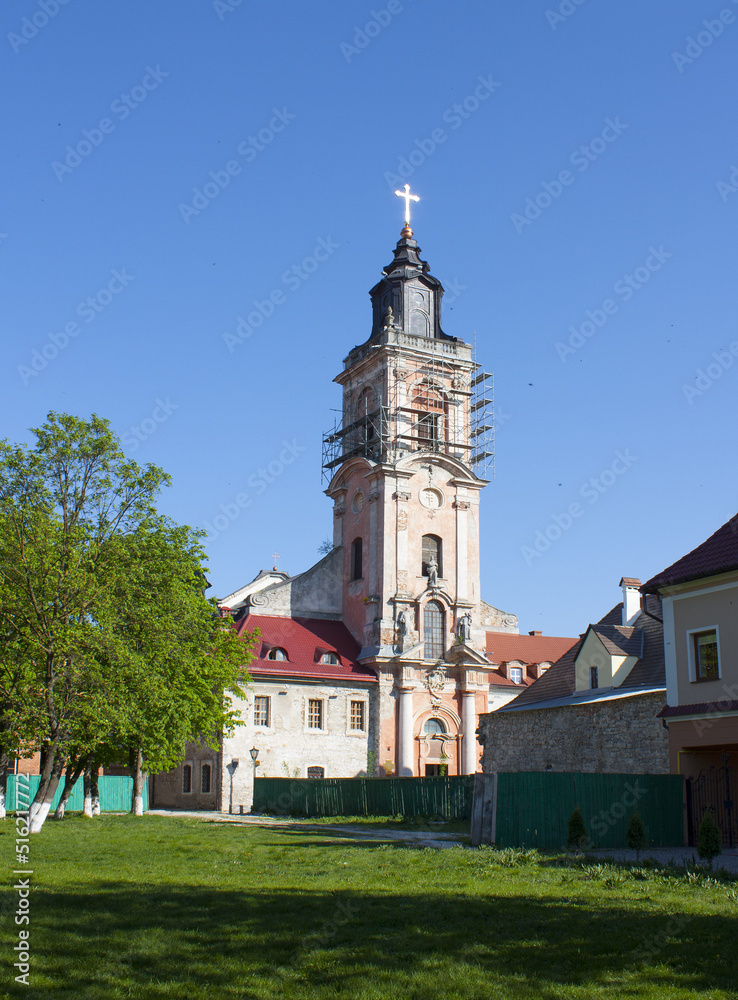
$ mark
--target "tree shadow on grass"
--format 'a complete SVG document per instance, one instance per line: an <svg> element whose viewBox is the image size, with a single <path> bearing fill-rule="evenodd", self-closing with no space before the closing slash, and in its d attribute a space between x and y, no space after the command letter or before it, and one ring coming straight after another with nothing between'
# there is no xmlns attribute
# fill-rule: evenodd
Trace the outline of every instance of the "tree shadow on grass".
<svg viewBox="0 0 738 1000"><path fill-rule="evenodd" d="M716 956L732 957L738 935L738 917L699 914L682 918L639 910L616 898L598 905L562 898L489 895L440 894L420 889L417 893L312 890L307 882L290 890L247 890L183 885L176 887L98 885L94 891L58 893L42 890L33 895L33 991L23 996L74 998L161 997L245 997L416 996L426 974L425 998L446 997L446 978L455 983L453 995L463 1000L488 996L562 998L573 984L612 983L612 995L655 996L654 987L697 995L702 991L736 988L733 965L721 965Z"/></svg>

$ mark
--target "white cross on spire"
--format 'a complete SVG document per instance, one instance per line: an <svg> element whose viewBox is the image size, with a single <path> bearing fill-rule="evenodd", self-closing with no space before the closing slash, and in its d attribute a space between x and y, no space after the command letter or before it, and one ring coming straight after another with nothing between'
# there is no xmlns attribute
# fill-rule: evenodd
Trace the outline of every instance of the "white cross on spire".
<svg viewBox="0 0 738 1000"><path fill-rule="evenodd" d="M410 223L410 201L418 202L420 200L419 196L410 193L410 188L409 184L405 184L404 191L396 190L395 195L404 199L405 199L405 225L409 227Z"/></svg>

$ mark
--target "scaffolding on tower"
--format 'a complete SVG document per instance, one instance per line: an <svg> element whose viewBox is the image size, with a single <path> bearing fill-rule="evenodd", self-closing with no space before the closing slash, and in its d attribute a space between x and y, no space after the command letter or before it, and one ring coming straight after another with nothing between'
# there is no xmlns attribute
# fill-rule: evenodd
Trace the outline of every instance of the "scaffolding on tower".
<svg viewBox="0 0 738 1000"><path fill-rule="evenodd" d="M492 374L482 370L474 358L461 362L454 343L409 335L397 330L392 338L386 374L387 385L382 387L383 401L375 399L373 386L366 388L344 408L343 415L322 438L322 469L324 482L330 480L336 468L353 457L362 456L376 462L394 465L410 453L421 452L448 454L460 460L482 478L494 473L494 382ZM346 419L348 408L353 419Z"/></svg>

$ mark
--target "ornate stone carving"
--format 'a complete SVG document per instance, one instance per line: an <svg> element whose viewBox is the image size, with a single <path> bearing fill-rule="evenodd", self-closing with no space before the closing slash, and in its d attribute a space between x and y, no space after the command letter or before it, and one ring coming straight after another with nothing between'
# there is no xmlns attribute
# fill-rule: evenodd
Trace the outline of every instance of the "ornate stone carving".
<svg viewBox="0 0 738 1000"><path fill-rule="evenodd" d="M425 685L429 692L432 704L435 708L440 705L442 692L447 678L445 669L442 665L438 665L427 672L425 681Z"/></svg>
<svg viewBox="0 0 738 1000"><path fill-rule="evenodd" d="M466 501L462 501L456 500L458 501L454 501L453 506L456 509L464 511L469 509L471 505Z"/></svg>
<svg viewBox="0 0 738 1000"><path fill-rule="evenodd" d="M248 604L253 607L264 607L268 606L270 602L268 594L255 593L248 596Z"/></svg>
<svg viewBox="0 0 738 1000"><path fill-rule="evenodd" d="M408 523L408 514L406 510L398 511L397 524L398 530L403 531L407 529Z"/></svg>
<svg viewBox="0 0 738 1000"><path fill-rule="evenodd" d="M420 491L419 498L421 503L426 509L435 510L443 506L443 495L439 490L429 487Z"/></svg>
<svg viewBox="0 0 738 1000"><path fill-rule="evenodd" d="M456 634L458 639L463 642L468 642L471 640L472 618L471 614L467 612L458 619Z"/></svg>
<svg viewBox="0 0 738 1000"><path fill-rule="evenodd" d="M412 493L406 492L396 491L394 495L394 499L398 501L410 501Z"/></svg>
<svg viewBox="0 0 738 1000"><path fill-rule="evenodd" d="M363 494L361 491L357 491L354 496L351 502L351 507L353 512L357 514L360 513L364 506L365 499Z"/></svg>
<svg viewBox="0 0 738 1000"><path fill-rule="evenodd" d="M373 503L377 501L379 498L381 494L377 491L370 493L368 498L369 502L369 503Z"/></svg>

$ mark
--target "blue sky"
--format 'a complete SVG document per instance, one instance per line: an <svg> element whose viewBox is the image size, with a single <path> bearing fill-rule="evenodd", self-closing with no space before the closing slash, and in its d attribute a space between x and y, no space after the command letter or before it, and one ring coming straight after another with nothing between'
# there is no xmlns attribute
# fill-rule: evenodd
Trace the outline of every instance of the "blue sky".
<svg viewBox="0 0 738 1000"><path fill-rule="evenodd" d="M331 504L321 491L321 438L341 401L334 378L348 350L370 333L369 291L400 236L401 204L392 194L400 178L421 195L412 220L425 260L455 298L443 314L446 333L477 342L478 360L496 375L497 471L482 500L482 555L484 599L520 616L521 629L576 635L617 601L620 576L650 577L712 533L738 509L736 450L738 138L734 69L738 47L738 3L694 0L501 4L478 0L457 5L431 0L267 4L230 0L151 4L142 0L18 0L2 7L4 137L0 254L4 271L2 435L24 441L50 410L107 416L136 461L160 464L174 477L161 505L176 520L200 526L229 510L227 527L206 541L214 591L223 596L254 577L278 551L280 568L296 574L312 564L331 529ZM257 311L250 335L234 345L239 319Z"/></svg>

